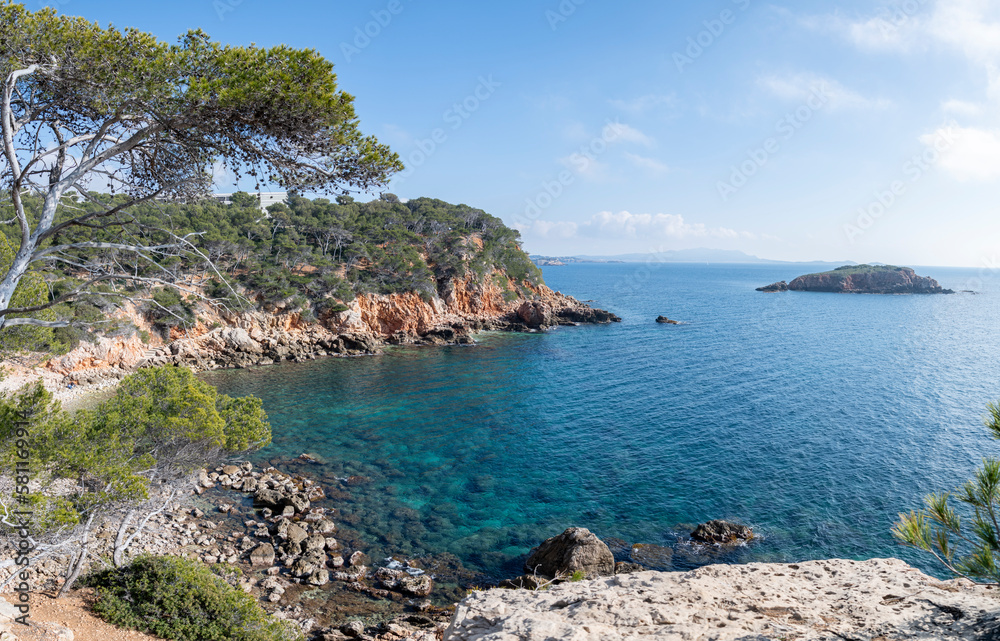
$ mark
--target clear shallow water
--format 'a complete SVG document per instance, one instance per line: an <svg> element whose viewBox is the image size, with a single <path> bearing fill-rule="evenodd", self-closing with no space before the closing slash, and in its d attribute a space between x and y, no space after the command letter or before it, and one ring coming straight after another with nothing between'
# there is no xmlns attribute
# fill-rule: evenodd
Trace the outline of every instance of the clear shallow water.
<svg viewBox="0 0 1000 641"><path fill-rule="evenodd" d="M982 456L1000 451L981 425L986 402L1000 398L1000 341L995 330L1000 310L1000 275L948 268L917 269L953 289L977 289L980 296L875 296L804 293L761 294L753 288L813 270L801 266L588 264L545 268L548 285L623 316L623 324L559 329L542 334L489 334L476 347L394 348L381 357L325 360L206 374L205 378L229 395L254 394L263 398L274 429L274 444L255 458L262 461L312 452L325 463L307 467L335 493L347 537L367 542L373 556L452 553L468 568L497 578L517 574L525 551L570 525L586 526L602 537L671 545L686 525L714 518L738 518L752 525L765 539L722 560L800 561L813 558L899 556L935 572L926 559L896 545L888 532L898 512L919 507L923 494L950 488L967 478ZM687 323L676 327L652 322L659 313ZM348 487L335 479L353 475L369 479ZM676 568L694 562L675 555Z"/></svg>

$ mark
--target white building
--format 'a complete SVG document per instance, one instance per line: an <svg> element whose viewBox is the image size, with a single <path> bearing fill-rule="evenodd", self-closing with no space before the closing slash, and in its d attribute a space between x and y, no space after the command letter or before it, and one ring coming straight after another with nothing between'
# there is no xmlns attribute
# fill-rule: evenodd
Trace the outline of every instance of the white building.
<svg viewBox="0 0 1000 641"><path fill-rule="evenodd" d="M249 194L258 197L260 202L262 212L267 213L267 208L272 205L278 203L287 203L288 197L288 192L259 192ZM223 204L231 204L231 199L234 193L216 193L212 197Z"/></svg>

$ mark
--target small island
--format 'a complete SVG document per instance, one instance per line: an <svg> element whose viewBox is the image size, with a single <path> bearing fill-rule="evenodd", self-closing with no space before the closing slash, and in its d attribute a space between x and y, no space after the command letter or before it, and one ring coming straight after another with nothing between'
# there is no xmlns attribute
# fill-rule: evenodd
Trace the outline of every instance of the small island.
<svg viewBox="0 0 1000 641"><path fill-rule="evenodd" d="M887 265L863 265L846 265L827 272L809 274L797 277L789 283L782 281L756 289L766 293L790 291L883 294L954 294L953 290L942 288L935 279L916 275L912 268Z"/></svg>

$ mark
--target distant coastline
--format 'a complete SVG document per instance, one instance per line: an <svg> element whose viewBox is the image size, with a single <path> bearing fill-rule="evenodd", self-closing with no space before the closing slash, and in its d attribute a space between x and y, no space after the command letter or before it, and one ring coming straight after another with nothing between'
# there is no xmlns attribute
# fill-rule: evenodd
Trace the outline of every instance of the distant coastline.
<svg viewBox="0 0 1000 641"><path fill-rule="evenodd" d="M669 250L645 253L636 253L602 256L587 255L555 256L532 254L528 257L538 266L557 266L580 263L660 263L664 262L689 263L761 264L798 264L839 266L857 264L850 261L806 261L802 262L765 259L736 250L720 250L700 248L695 249Z"/></svg>

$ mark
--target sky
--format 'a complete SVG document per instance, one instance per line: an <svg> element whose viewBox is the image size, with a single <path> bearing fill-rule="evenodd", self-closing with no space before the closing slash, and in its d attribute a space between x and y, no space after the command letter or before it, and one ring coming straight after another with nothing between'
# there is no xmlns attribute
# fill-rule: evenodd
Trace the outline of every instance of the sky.
<svg viewBox="0 0 1000 641"><path fill-rule="evenodd" d="M133 26L171 42L189 29L201 28L217 41L237 45L286 45L317 50L334 63L340 88L354 96L362 131L390 145L407 166L385 189L405 199L426 196L485 209L521 231L527 252L549 255L606 255L692 248L737 249L769 260L878 262L995 268L1000 264L1000 3L992 0L785 0L643 0L616 2L593 0L506 0L502 2L383 0L268 2L261 0L175 0L169 3L126 0L53 0L26 4L121 27ZM221 179L220 192L235 188Z"/></svg>

